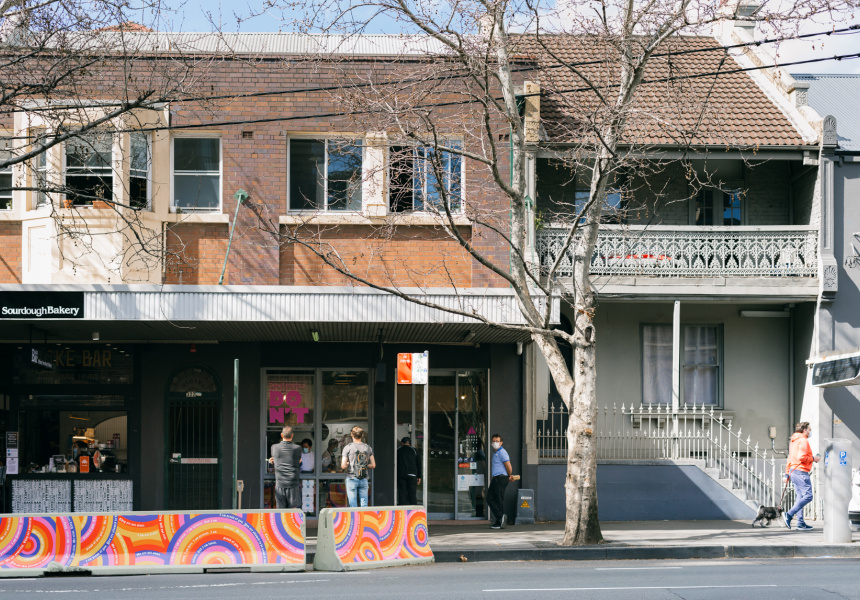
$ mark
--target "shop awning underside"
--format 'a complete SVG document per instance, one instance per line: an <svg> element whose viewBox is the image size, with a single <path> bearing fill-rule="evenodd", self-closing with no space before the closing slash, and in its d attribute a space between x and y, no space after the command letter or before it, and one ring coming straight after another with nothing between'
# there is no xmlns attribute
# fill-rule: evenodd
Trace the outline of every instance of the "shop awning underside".
<svg viewBox="0 0 860 600"><path fill-rule="evenodd" d="M381 333L385 342L456 343L510 343L529 340L528 332L507 327L525 323L511 289L427 290L410 289L401 291L431 304L482 316L498 326L489 325L478 319L415 303L383 291L357 288L253 286L194 286L2 285L1 292L44 292L48 303L52 292L77 292L83 294L83 317L75 319L2 319L0 329L0 341L15 342L42 341L91 342L96 332L100 341L129 342L201 342L312 341L316 331L320 342L378 342ZM558 322L559 304L556 298L552 305L553 322ZM545 306L545 297L534 300L539 307Z"/></svg>

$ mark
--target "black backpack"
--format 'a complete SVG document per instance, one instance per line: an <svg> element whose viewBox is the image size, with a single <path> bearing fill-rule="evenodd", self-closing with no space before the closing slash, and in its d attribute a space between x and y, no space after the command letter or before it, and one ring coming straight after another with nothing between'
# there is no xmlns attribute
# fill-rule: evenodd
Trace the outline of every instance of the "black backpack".
<svg viewBox="0 0 860 600"><path fill-rule="evenodd" d="M358 445L354 445L355 449L352 471L354 477L358 479L364 479L368 477L369 448L366 444L362 444L366 448L363 450L359 450Z"/></svg>

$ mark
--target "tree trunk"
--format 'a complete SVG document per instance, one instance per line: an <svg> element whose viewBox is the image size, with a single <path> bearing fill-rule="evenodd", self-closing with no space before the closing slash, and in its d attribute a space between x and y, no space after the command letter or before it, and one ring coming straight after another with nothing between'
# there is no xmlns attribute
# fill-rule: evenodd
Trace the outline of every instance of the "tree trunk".
<svg viewBox="0 0 860 600"><path fill-rule="evenodd" d="M574 348L574 361L572 372L575 384L568 407L569 421L567 432L568 451L565 487L566 507L566 524L562 545L576 545L597 544L603 540L598 519L597 474L597 452L595 430L597 413L596 392L596 346L593 340ZM593 331L592 314L593 306L589 306L577 313L575 331Z"/></svg>
<svg viewBox="0 0 860 600"><path fill-rule="evenodd" d="M565 481L566 513L565 534L561 545L583 545L599 543L603 540L598 520L596 480L596 442L593 432L596 419L596 391L595 346L593 341L575 349L573 369L570 373L554 337L533 334L533 339L544 356L556 386L568 409L569 423L567 433L568 449L567 472ZM592 331L591 310L579 314L577 326Z"/></svg>

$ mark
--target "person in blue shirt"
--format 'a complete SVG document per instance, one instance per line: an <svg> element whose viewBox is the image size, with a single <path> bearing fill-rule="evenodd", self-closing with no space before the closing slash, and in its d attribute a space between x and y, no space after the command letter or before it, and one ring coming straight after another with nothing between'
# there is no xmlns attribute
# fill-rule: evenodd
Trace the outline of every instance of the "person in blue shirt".
<svg viewBox="0 0 860 600"><path fill-rule="evenodd" d="M504 510L504 497L506 488L509 481L513 481L512 469L509 456L506 450L502 448L503 442L502 436L497 433L491 437L493 452L491 463L491 480L489 488L487 501L495 520L491 523L490 528L495 529L505 528L507 520Z"/></svg>

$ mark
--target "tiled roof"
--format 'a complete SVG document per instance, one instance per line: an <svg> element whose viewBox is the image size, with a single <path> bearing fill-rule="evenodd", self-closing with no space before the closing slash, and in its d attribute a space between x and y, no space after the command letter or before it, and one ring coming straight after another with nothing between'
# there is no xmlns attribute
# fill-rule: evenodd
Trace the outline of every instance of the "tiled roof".
<svg viewBox="0 0 860 600"><path fill-rule="evenodd" d="M739 64L711 37L685 37L668 40L656 54L693 50L703 50L692 54L652 57L627 119L627 130L622 143L642 145L681 144L740 147L785 146L804 145L803 139L787 117L767 96L747 73L727 73L698 78L684 78L692 75L739 69ZM620 62L613 57L614 50L583 36L542 36L543 47L533 35L516 37L520 55L536 57L541 68L538 82L542 88L541 115L550 141L571 142L585 137L589 119L600 123L608 114L593 91L568 91L586 89L589 85L571 69L562 67L552 54L567 64L597 61L601 63L577 67L595 86L601 88L608 105L615 101Z"/></svg>
<svg viewBox="0 0 860 600"><path fill-rule="evenodd" d="M840 149L855 152L860 151L860 75L828 74L798 74L793 76L796 80L810 83L808 94L808 104L822 116L832 115L836 118L837 140Z"/></svg>

